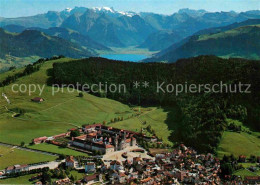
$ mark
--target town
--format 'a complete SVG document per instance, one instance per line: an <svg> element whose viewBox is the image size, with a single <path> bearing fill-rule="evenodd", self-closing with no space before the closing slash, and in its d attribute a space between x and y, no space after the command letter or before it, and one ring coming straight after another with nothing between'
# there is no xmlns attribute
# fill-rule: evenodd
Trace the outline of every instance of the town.
<svg viewBox="0 0 260 185"><path fill-rule="evenodd" d="M145 185L156 184L221 184L221 161L212 154L199 154L193 149L182 144L166 150L163 152L152 153L146 150L142 146L142 141L153 142L160 142L156 136L148 137L141 133L115 128L101 124L86 125L81 128L73 128L64 133L49 137L44 136L39 138L34 138L31 143L35 145L46 143L66 147L85 153L89 154L89 157L77 156L60 156L50 168L47 163L34 166L30 165L16 165L7 167L4 171L0 172L0 178L8 178L20 176L27 174L32 174L31 180L37 180L36 185L45 184L141 184ZM246 182L259 182L259 177L255 178L250 177ZM72 172L82 173L82 177L73 176ZM237 178L235 182L243 182ZM240 160L245 160L242 155Z"/></svg>

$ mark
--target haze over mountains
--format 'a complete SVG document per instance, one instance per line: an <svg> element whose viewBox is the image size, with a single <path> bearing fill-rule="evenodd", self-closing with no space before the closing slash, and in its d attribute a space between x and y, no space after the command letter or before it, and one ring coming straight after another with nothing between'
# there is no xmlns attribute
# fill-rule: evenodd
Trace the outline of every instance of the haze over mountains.
<svg viewBox="0 0 260 185"><path fill-rule="evenodd" d="M171 15L166 15L144 12L138 13L117 11L112 8L105 7L99 8L76 7L72 9L68 8L60 12L50 11L46 13L28 17L10 18L0 18L0 27L9 32L19 33L28 37L21 43L15 45L16 49L13 48L13 44L5 41L12 37L17 38L14 34L8 33L1 30L2 36L0 39L1 55L3 58L8 54L17 57L23 57L26 55L32 55L42 57L47 57L51 54L59 54L77 58L97 55L102 51L111 51L110 47L128 48L129 46L139 48L144 48L153 51L162 51L153 58L146 61L166 61L173 62L180 58L194 56L202 54L209 54L221 56L238 56L252 58L258 58L259 54L252 48L258 48L258 44L252 45L258 38L258 27L254 28L236 29L241 26L258 25L260 17L260 11L258 10L238 13L233 11L227 12L208 12L204 10L198 10L182 9ZM51 42L58 39L60 43L60 48L65 47L59 51L51 50L54 51L49 53L43 52L36 52L34 48L22 55L19 48L26 49L31 43L41 43L36 41L43 39L43 35L50 39L45 41ZM217 48L224 46L229 47L224 53L213 48L207 51L207 46L216 43ZM220 38L219 35L213 36L199 36L197 35L214 34L217 32L223 32ZM227 31L235 28L236 38ZM49 50L42 45L38 47L45 51ZM29 33L26 30L35 30L30 34L23 34L23 32ZM245 47L239 46L247 40ZM234 41L233 45L227 44ZM68 48L73 48L69 53ZM32 46L37 48L37 45Z"/></svg>

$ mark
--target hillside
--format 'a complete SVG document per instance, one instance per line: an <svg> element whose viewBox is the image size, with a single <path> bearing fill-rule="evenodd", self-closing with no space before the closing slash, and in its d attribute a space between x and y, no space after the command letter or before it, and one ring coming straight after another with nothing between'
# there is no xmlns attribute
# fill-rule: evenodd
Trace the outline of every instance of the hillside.
<svg viewBox="0 0 260 185"><path fill-rule="evenodd" d="M42 32L34 30L26 30L19 34L7 32L0 27L0 44L1 50L0 57L3 58L10 54L11 56L18 57L27 57L32 56L47 57L51 57L54 55L64 55L75 58L78 57L85 57L92 56L93 52L83 48L77 45L58 37L51 36L47 35Z"/></svg>
<svg viewBox="0 0 260 185"><path fill-rule="evenodd" d="M164 31L159 31L153 34L149 35L147 39L140 45L137 47L142 48L147 48L151 51L159 51L167 48L172 45L172 44L177 42L181 40L183 38L179 36L181 35L173 31L167 30L162 30Z"/></svg>
<svg viewBox="0 0 260 185"><path fill-rule="evenodd" d="M214 55L226 58L233 57L239 57L251 59L260 59L260 43L260 25L251 25L249 26L245 26L217 33L201 35L195 35L186 40L182 43L176 47L175 45L172 46L158 54L154 57L145 61L163 61L174 62L181 58L186 58L201 55Z"/></svg>
<svg viewBox="0 0 260 185"><path fill-rule="evenodd" d="M126 93L114 92L116 93L107 92L104 96L129 104L137 104L149 106L162 106L166 113L168 112L165 122L171 131L170 140L175 142L179 141L192 146L201 151L212 151L216 149L223 133L227 127L227 118L240 120L251 129L259 131L259 120L258 116L260 108L258 102L260 97L259 92L260 72L259 61L249 61L242 59L231 59L227 60L212 56L201 56L195 58L183 59L175 63L170 64L156 63L130 63L115 61L99 58L92 58L68 63L58 64L54 64L53 83L58 84L76 84L76 82L91 84L102 82L107 82L107 84L125 84L128 89ZM165 82L165 84L218 84L221 82L226 83L232 86L237 86L239 82L252 85L250 94L237 93L233 94L229 92L225 93L188 93L165 92L161 91L157 92L158 86L156 86L157 82ZM132 83L136 81L144 82L148 81L150 85L149 88L135 88ZM94 93L101 96L104 92ZM179 124L172 124L177 122ZM130 122L126 121L125 124Z"/></svg>

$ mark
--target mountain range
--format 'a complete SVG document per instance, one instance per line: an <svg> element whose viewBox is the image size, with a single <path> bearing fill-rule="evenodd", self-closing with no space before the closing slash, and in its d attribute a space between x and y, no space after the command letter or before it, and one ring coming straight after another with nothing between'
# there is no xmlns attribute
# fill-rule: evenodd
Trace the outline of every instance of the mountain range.
<svg viewBox="0 0 260 185"><path fill-rule="evenodd" d="M94 8L76 7L72 9L68 8L60 12L50 11L44 14L26 17L14 18L0 18L0 25L1 27L12 24L27 27L25 28L36 27L47 29L51 27L59 27L68 28L76 31L83 35L88 36L92 39L108 47L124 47L132 45L146 46L150 42L146 40L152 37L158 40L168 40L172 44L201 30L214 27L225 26L237 22L241 22L250 19L260 19L260 11L250 11L238 13L233 11L227 12L208 12L204 10L198 10L182 9L171 15L165 15L141 12L142 13L116 11L112 8L105 7L99 8ZM170 44L162 45L163 46L155 48L159 50L164 49ZM154 42L151 42L151 46L147 47L154 51ZM173 35L168 33L172 32L176 33Z"/></svg>
<svg viewBox="0 0 260 185"><path fill-rule="evenodd" d="M204 10L200 10L182 9L177 12L170 15L165 15L146 12L140 12L142 13L117 11L112 8L105 7L97 8L76 7L72 9L68 8L60 12L52 11L34 16L14 18L0 18L1 36L1 56L4 61L6 55L11 53L12 57L29 57L33 56L44 57L48 57L51 55L63 55L76 58L98 55L103 51L111 52L111 48L126 48L130 47L143 48L153 51L161 51L152 58L145 61L168 61L173 62L181 58L196 56L202 54L209 54L227 57L231 56L235 57L258 58L259 54L255 50L259 49L257 44L259 27L254 25L259 25L260 11L258 10L237 13L233 11L227 12L208 12Z"/></svg>

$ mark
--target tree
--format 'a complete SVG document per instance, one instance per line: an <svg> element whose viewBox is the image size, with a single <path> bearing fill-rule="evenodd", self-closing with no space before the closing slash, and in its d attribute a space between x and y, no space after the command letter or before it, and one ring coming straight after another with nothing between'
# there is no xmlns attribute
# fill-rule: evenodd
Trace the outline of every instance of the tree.
<svg viewBox="0 0 260 185"><path fill-rule="evenodd" d="M65 159L66 156L64 154L60 154L59 157L60 161L61 160Z"/></svg>
<svg viewBox="0 0 260 185"><path fill-rule="evenodd" d="M75 182L75 179L73 175L71 175L70 178L73 183Z"/></svg>
<svg viewBox="0 0 260 185"><path fill-rule="evenodd" d="M221 164L221 172L223 176L227 175L231 175L232 174L234 170L231 164L229 163L223 163L225 164Z"/></svg>
<svg viewBox="0 0 260 185"><path fill-rule="evenodd" d="M81 91L78 96L82 98L83 96L84 98L84 95Z"/></svg>
<svg viewBox="0 0 260 185"><path fill-rule="evenodd" d="M46 172L44 171L42 175L42 180L43 184L46 184L51 182L51 176L50 172Z"/></svg>
<svg viewBox="0 0 260 185"><path fill-rule="evenodd" d="M21 146L23 147L25 144L26 143L22 141L20 145Z"/></svg>
<svg viewBox="0 0 260 185"><path fill-rule="evenodd" d="M79 130L73 130L72 132L71 130L70 137L76 137L80 136L80 134Z"/></svg>

